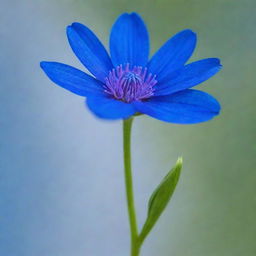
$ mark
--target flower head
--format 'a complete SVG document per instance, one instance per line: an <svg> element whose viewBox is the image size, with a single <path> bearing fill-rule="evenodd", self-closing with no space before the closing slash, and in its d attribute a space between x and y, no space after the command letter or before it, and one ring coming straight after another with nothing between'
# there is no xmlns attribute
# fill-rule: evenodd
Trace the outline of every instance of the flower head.
<svg viewBox="0 0 256 256"><path fill-rule="evenodd" d="M186 64L196 47L196 34L188 29L181 31L171 38L148 60L149 54L149 38L146 26L138 14L134 13L129 14L125 13L120 16L112 27L110 38L110 52L111 58L102 44L93 32L85 26L79 23L74 23L67 27L67 36L72 49L81 62L91 72L91 76L71 66L55 62L41 62L41 67L52 81L64 88L78 95L86 97L87 106L97 117L108 119L125 119L137 113L142 113L163 121L182 124L192 124L207 121L219 114L220 106L216 99L204 92L193 89L189 89L205 81L218 72L222 66L218 58L209 58Z"/></svg>

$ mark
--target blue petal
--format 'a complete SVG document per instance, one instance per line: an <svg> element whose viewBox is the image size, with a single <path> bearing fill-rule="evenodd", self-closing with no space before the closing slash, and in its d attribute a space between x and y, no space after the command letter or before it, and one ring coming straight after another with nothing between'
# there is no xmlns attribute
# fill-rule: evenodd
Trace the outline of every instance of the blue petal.
<svg viewBox="0 0 256 256"><path fill-rule="evenodd" d="M165 80L157 84L155 88L156 88L155 94L156 96L161 95L167 95L179 91L190 88L199 84L207 80L218 72L221 68L220 60L216 58L209 58L198 61L194 62L183 67L169 75Z"/></svg>
<svg viewBox="0 0 256 256"><path fill-rule="evenodd" d="M220 108L220 104L210 95L204 92L190 89L188 89L171 95L165 96L154 97L149 100L145 102L138 102L134 103L137 111L148 115L160 120L173 123L182 124L193 124L207 121L211 119L215 116L219 114Z"/></svg>
<svg viewBox="0 0 256 256"><path fill-rule="evenodd" d="M120 119L125 119L129 117L135 113L135 109L133 105L131 104L116 100L112 98L110 98L107 94L105 95L93 97L88 97L87 100L87 105L92 112L98 117L100 118L113 120Z"/></svg>
<svg viewBox="0 0 256 256"><path fill-rule="evenodd" d="M90 72L98 79L103 82L105 82L105 77L107 77L109 72L113 67L109 56L106 50L102 44L99 40L91 30L85 26L79 23L73 23L72 25L67 27L67 33L68 39L72 49L76 55L79 59Z"/></svg>
<svg viewBox="0 0 256 256"><path fill-rule="evenodd" d="M160 83L167 76L172 72L179 68L183 66L191 56L195 48L196 44L196 35L192 30L187 29L182 31L178 33L167 41L156 53L151 59L148 64L148 68L150 73L157 75L157 79Z"/></svg>
<svg viewBox="0 0 256 256"><path fill-rule="evenodd" d="M119 17L115 23L112 28L110 39L110 50L113 64L116 66L128 63L132 66L145 66L148 60L149 50L149 39L147 29L143 21L139 15L135 13L128 14L126 13Z"/></svg>
<svg viewBox="0 0 256 256"><path fill-rule="evenodd" d="M67 65L61 63L53 62L41 62L40 65L46 74L53 82L66 89L72 92L81 96L85 96L99 94L103 94L103 84L99 81L83 72L77 69Z"/></svg>

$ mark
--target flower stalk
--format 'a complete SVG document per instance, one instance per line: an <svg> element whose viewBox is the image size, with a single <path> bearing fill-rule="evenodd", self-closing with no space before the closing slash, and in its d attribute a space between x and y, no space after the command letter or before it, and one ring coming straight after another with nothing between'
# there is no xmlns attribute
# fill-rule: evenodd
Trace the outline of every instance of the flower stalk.
<svg viewBox="0 0 256 256"><path fill-rule="evenodd" d="M140 248L141 244L138 239L138 230L136 216L135 205L134 201L133 184L132 174L131 159L131 130L133 121L133 117L130 118L123 121L123 143L124 165L124 170L125 178L126 192L127 204L129 219L130 226L131 240L131 256L138 256L140 251Z"/></svg>

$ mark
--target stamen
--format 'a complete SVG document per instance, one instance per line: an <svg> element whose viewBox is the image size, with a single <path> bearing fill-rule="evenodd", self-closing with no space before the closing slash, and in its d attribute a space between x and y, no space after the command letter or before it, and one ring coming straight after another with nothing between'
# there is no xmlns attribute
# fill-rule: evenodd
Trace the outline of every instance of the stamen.
<svg viewBox="0 0 256 256"><path fill-rule="evenodd" d="M131 69L129 63L127 63L124 68L120 65L110 71L108 77L106 77L105 92L111 95L115 98L123 101L128 103L133 101L137 101L149 98L149 97L153 96L154 92L154 87L157 83L156 76L151 74L147 74L147 69L140 66L135 66Z"/></svg>

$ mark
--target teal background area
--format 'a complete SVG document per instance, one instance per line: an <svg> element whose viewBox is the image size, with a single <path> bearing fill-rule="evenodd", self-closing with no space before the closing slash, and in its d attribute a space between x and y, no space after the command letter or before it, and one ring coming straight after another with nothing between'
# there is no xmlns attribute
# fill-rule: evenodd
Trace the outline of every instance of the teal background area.
<svg viewBox="0 0 256 256"><path fill-rule="evenodd" d="M41 60L57 61L69 64L84 70L70 49L65 34L65 27L76 20L92 28L107 47L110 27L120 13L134 11L139 12L147 24L151 39L151 53L155 52L170 36L183 29L190 28L197 32L198 42L196 51L191 61L209 57L220 57L224 69L217 75L197 88L213 94L222 104L222 114L208 123L186 126L164 123L145 116L137 117L134 124L132 143L136 202L140 228L146 216L147 201L152 191L175 162L178 156L183 156L184 168L174 197L142 248L142 256L256 256L256 250L256 101L256 28L256 0L193 0L189 1L181 0L81 0L77 1L63 0L36 0L12 1L2 0L0 12L0 80L0 250L0 255L7 256L129 256L129 229L125 201L122 159L122 137L121 122L107 122L96 118L84 107L84 99L68 92L50 82L38 65Z"/></svg>

